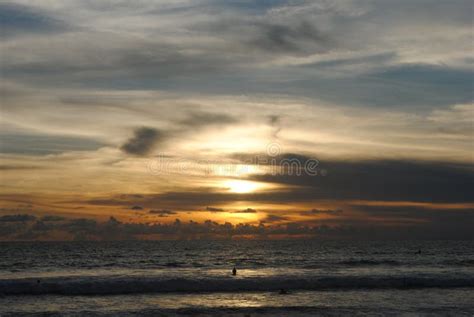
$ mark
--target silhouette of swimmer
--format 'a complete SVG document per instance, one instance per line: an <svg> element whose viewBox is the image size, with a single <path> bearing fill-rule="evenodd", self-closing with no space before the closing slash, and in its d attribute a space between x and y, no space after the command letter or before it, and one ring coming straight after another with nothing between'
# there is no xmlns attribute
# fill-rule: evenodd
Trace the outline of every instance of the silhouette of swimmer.
<svg viewBox="0 0 474 317"><path fill-rule="evenodd" d="M38 278L37 283L38 284L40 284L40 280Z"/></svg>
<svg viewBox="0 0 474 317"><path fill-rule="evenodd" d="M237 271L235 267L232 269L232 274L234 277L237 273Z"/></svg>
<svg viewBox="0 0 474 317"><path fill-rule="evenodd" d="M417 253L417 254L421 254L422 253L420 248Z"/></svg>

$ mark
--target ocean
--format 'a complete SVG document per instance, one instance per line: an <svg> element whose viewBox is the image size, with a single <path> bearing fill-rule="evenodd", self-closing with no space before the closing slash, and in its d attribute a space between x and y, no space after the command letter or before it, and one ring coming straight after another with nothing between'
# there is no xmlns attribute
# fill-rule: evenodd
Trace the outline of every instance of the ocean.
<svg viewBox="0 0 474 317"><path fill-rule="evenodd" d="M275 316L338 316L345 315L380 316L417 315L436 316L474 316L474 241L322 241L312 240L274 241L246 241L176 241L0 242L0 316ZM238 270L235 276L231 273L233 266Z"/></svg>

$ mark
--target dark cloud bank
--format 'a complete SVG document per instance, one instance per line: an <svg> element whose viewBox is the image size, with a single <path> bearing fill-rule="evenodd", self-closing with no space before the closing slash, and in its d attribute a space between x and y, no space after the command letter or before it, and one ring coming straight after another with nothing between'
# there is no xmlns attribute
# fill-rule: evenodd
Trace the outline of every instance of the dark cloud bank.
<svg viewBox="0 0 474 317"><path fill-rule="evenodd" d="M89 219L38 219L31 215L5 215L0 222L0 240L32 240L51 239L51 234L61 234L63 239L86 240L124 240L149 238L164 239L229 239L248 238L263 239L286 238L346 239L473 239L471 231L474 220L474 213L457 213L453 215L445 216L430 222L424 222L407 226L399 226L352 222L342 225L328 225L323 222L319 223L301 223L293 222L282 224L274 223L288 218L282 216L270 215L258 225L244 224L234 225L230 223L219 224L210 220L200 223L192 221L184 222L177 219L172 223L164 224L160 223L142 224L123 223L112 217L107 222L99 222Z"/></svg>
<svg viewBox="0 0 474 317"><path fill-rule="evenodd" d="M291 191L294 200L323 199L331 199L340 200L349 199L399 201L407 201L447 203L474 202L474 166L470 164L428 161L386 160L342 161L319 161L318 168L326 172L317 176L308 175L304 172L300 175L285 173L258 175L252 177L253 180L288 185L300 186ZM310 158L303 155L283 155L287 158L295 160L303 165ZM281 196L276 200L285 198Z"/></svg>
<svg viewBox="0 0 474 317"><path fill-rule="evenodd" d="M339 201L356 200L379 201L435 203L474 203L474 167L469 164L423 161L389 160L347 161L334 161L322 160L318 166L318 171L325 171L314 176L305 174L304 171L298 176L294 170L290 174L287 169L282 173L257 175L251 176L250 180L277 184L285 187L274 191L239 194L219 191L211 188L190 189L153 195L144 195L139 199L127 196L98 198L87 201L90 205L128 206L137 204L152 208L157 205L172 209L177 208L193 210L202 210L211 204L221 205L237 201L243 201L265 203L291 203L328 200ZM310 158L303 155L292 155L286 154L281 157L290 158L303 163ZM208 211L224 211L209 206ZM254 162L241 157L244 163Z"/></svg>
<svg viewBox="0 0 474 317"><path fill-rule="evenodd" d="M201 210L215 212L225 212L222 208L212 207L208 204L223 205L237 201L290 205L298 203L314 203L331 201L343 208L326 209L316 208L296 213L308 219L302 223L291 222L290 213L277 214L270 212L262 221L263 226L245 225L244 227L260 238L267 238L273 235L304 236L331 238L371 238L404 239L412 238L447 239L473 239L472 230L474 226L474 210L471 206L474 201L474 167L469 164L439 162L392 160L371 160L369 161L321 161L319 167L327 170L325 176L320 175L270 174L252 176L252 180L274 183L288 187L275 191L241 194L220 192L207 188L176 192L167 192L155 195L142 195L138 197L124 195L113 197L88 200L89 204L95 205L118 206L140 204L149 208L159 205L182 210ZM226 236L238 236L240 231L229 225L224 226L215 224L211 227L217 230L227 227ZM308 156L285 154L281 157L304 161ZM253 208L229 212L258 213ZM329 216L336 219L317 220L320 215ZM457 208L447 208L444 204L458 204ZM194 223L193 228L208 228L202 225ZM362 201L367 203L355 204L353 201ZM391 202L392 206L377 202ZM169 229L169 225L158 227ZM203 230L209 234L216 233ZM244 162L246 157L240 157Z"/></svg>

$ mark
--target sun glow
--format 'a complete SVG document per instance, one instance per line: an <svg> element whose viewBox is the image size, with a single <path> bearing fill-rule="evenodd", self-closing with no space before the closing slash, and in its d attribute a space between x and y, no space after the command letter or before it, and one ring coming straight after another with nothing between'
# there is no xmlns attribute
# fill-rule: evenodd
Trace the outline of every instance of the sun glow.
<svg viewBox="0 0 474 317"><path fill-rule="evenodd" d="M250 193L255 191L262 187L259 183L255 182L240 180L229 180L224 182L224 186L231 192L236 193Z"/></svg>

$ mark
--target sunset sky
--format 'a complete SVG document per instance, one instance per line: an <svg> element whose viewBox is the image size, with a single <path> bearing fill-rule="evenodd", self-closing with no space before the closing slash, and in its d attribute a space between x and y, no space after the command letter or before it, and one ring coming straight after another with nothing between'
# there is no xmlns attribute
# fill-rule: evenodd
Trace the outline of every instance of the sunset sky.
<svg viewBox="0 0 474 317"><path fill-rule="evenodd" d="M473 238L474 218L474 162L473 45L472 2L463 0L375 1L232 0L124 1L21 0L0 2L1 45L0 172L0 240L264 238L314 237L331 238Z"/></svg>

